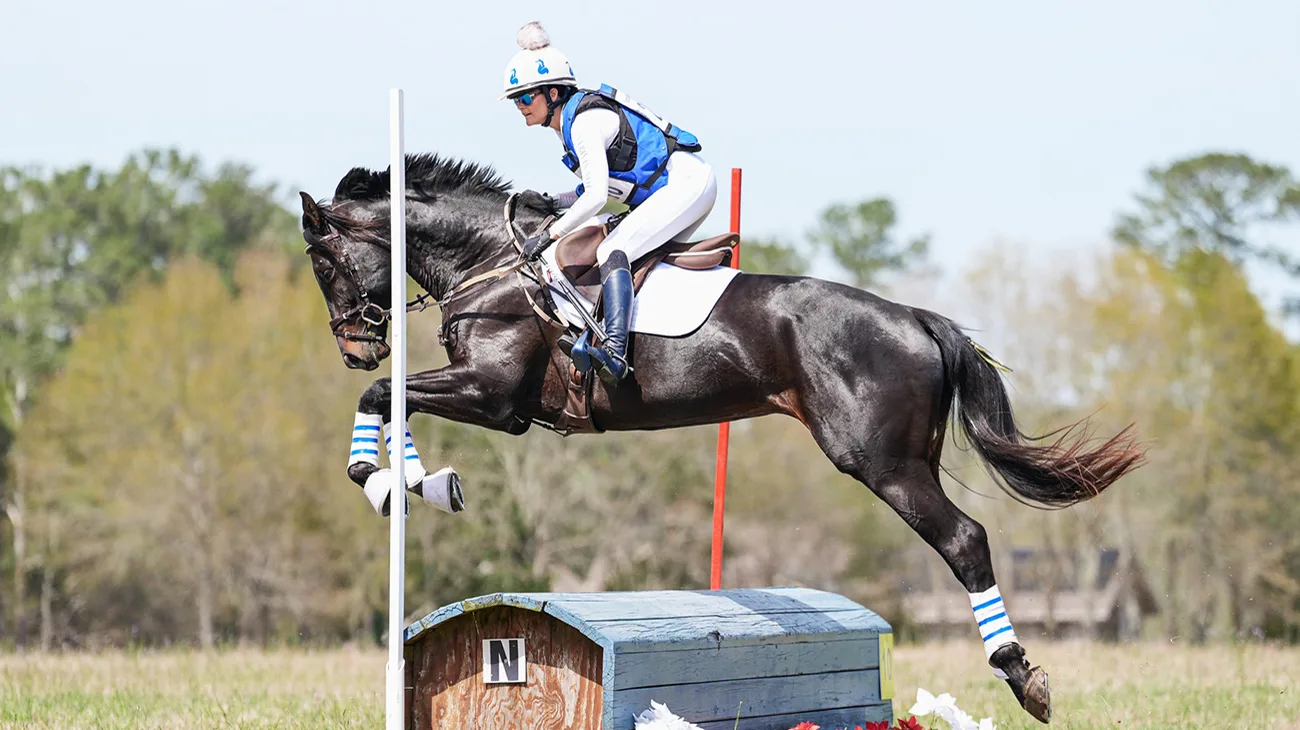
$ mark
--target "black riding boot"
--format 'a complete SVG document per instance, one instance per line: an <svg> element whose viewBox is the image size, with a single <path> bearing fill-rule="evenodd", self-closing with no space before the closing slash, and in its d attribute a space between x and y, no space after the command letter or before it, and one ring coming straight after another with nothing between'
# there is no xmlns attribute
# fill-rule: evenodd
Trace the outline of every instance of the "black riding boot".
<svg viewBox="0 0 1300 730"><path fill-rule="evenodd" d="M633 301L633 289L629 263L624 252L615 250L600 268L604 309L604 326L607 336L600 346L590 349L601 380L608 386L616 385L626 377L630 370L626 357Z"/></svg>

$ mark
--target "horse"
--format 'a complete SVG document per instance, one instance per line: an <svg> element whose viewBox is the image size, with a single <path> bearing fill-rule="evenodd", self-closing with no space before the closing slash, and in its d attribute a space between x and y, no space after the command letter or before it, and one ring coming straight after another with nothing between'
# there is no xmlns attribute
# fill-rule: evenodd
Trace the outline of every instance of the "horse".
<svg viewBox="0 0 1300 730"><path fill-rule="evenodd" d="M1046 670L1030 663L1001 605L985 529L951 502L940 485L940 458L950 414L962 429L998 485L1018 501L1039 509L1062 509L1096 496L1146 460L1132 424L1090 450L1087 417L1043 437L1020 432L996 360L946 316L882 298L865 290L813 277L741 273L735 275L699 329L679 338L630 333L628 355L634 374L613 388L599 382L590 387L590 419L601 432L677 428L779 414L799 419L834 466L863 484L888 505L941 556L969 595L993 674L1006 681L1023 709L1042 723L1050 723L1051 705ZM407 376L407 410L517 435L538 424L552 428L563 419L574 375L565 343L582 327L555 319L542 278L526 274L517 227L536 231L558 212L548 198L532 191L516 192L490 166L427 154L406 156L406 227L408 274L442 309L441 341L449 364ZM390 352L385 335L393 306L390 278L390 170L354 167L341 179L328 202L301 192L303 236L343 362L349 368L373 371ZM388 419L390 379L378 378L359 396L358 413ZM352 463L347 475L360 486L379 468L374 463Z"/></svg>

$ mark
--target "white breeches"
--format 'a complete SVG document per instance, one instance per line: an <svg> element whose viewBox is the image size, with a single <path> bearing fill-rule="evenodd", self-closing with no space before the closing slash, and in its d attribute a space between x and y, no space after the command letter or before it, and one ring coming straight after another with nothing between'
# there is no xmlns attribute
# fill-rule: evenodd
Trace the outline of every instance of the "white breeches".
<svg viewBox="0 0 1300 730"><path fill-rule="evenodd" d="M612 250L623 250L630 263L654 249L671 241L688 241L711 211L717 197L717 183L711 166L693 153L677 151L670 157L666 170L668 182L623 219L611 235L597 247L597 264L604 264Z"/></svg>

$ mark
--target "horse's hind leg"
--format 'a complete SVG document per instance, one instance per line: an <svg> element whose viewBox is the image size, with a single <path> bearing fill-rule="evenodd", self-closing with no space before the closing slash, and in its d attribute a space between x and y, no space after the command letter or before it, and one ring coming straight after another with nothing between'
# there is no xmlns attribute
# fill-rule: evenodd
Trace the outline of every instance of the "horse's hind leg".
<svg viewBox="0 0 1300 730"><path fill-rule="evenodd" d="M996 584L986 532L980 524L960 510L946 495L937 481L931 460L924 456L929 445L913 443L910 434L898 433L898 439L889 439L891 424L874 424L875 439L871 441L881 449L881 453L868 452L848 441L841 426L835 435L825 428L814 428L814 435L819 444L840 470L858 479L890 506L934 549L940 554L969 594L975 621L995 676L1006 680L1024 709L1041 722L1050 721L1050 699L1046 673L1040 668L1030 666L1016 637ZM888 456L891 446L904 453L913 452L914 456ZM861 434L873 431L859 431L855 438L860 442Z"/></svg>

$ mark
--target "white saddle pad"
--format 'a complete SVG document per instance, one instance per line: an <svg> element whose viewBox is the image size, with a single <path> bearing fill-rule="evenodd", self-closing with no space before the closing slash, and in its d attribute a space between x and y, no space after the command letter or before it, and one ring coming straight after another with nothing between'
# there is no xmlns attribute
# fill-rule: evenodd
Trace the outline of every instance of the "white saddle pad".
<svg viewBox="0 0 1300 730"><path fill-rule="evenodd" d="M660 336L675 337L687 335L699 328L711 313L716 303L731 282L741 271L723 266L702 270L689 270L661 262L649 273L634 300L631 331ZM564 296L563 291L554 281L559 275L554 257L555 247L551 247L543 255L551 289L555 292L553 299L566 318L575 323L581 323L581 315ZM595 304L584 297L583 302L588 313L594 312Z"/></svg>

